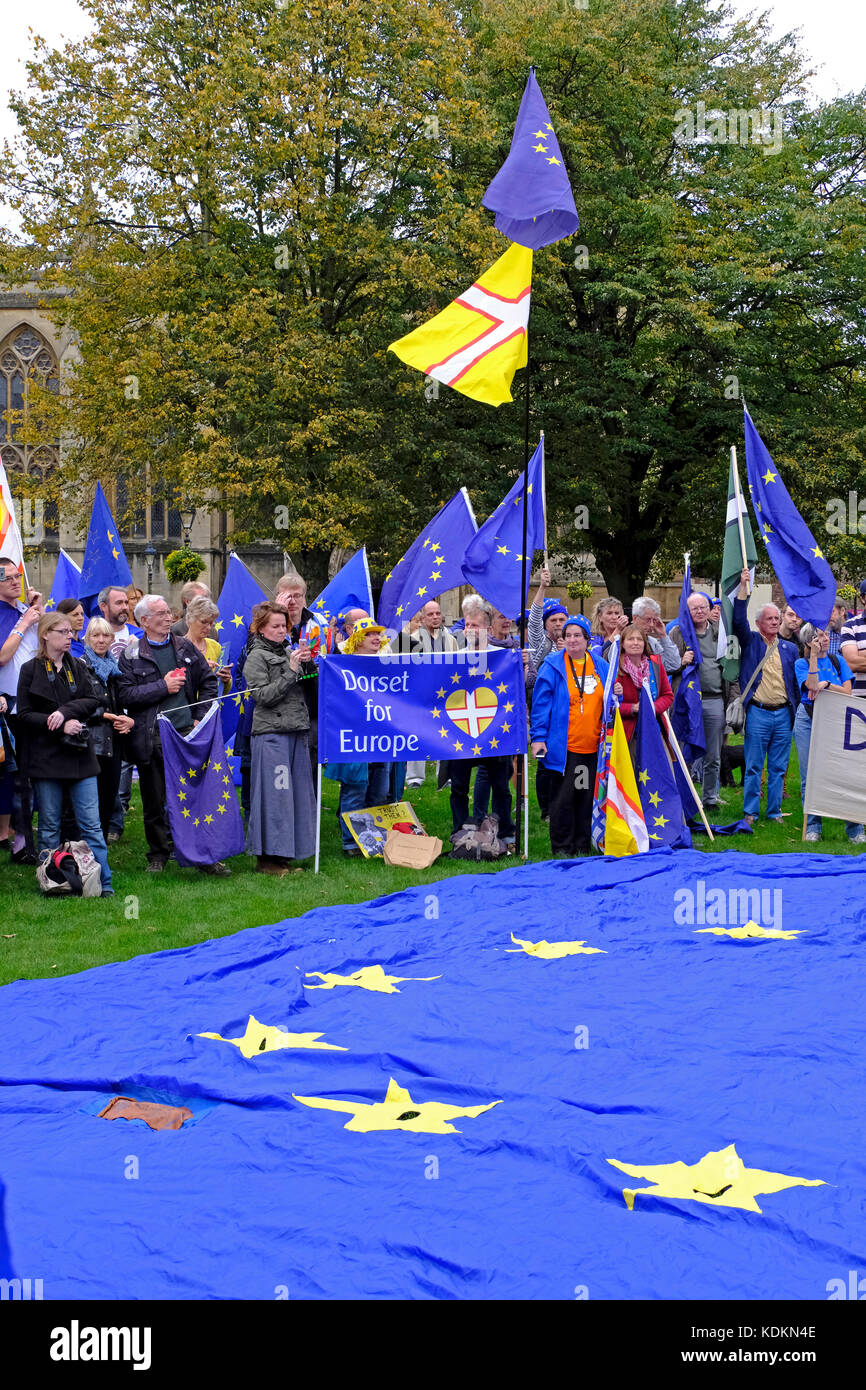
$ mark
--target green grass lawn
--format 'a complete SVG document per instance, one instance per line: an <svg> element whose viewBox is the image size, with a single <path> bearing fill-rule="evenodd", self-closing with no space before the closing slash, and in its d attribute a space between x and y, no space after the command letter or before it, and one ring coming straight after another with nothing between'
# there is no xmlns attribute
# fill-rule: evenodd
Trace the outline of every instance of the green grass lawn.
<svg viewBox="0 0 866 1390"><path fill-rule="evenodd" d="M335 816L338 786L325 780L320 875L308 871L279 880L254 873L254 859L242 855L231 861L232 879L212 879L171 862L162 876L147 875L140 803L135 783L132 810L123 839L109 849L117 897L108 900L46 899L37 890L34 868L12 866L5 852L0 859L0 900L3 910L0 932L0 982L72 973L108 962L125 960L139 954L183 946L299 915L318 906L361 902L411 886L466 873L499 872L523 861L513 857L484 866L441 858L428 870L421 872L387 867L383 861L347 860L343 855ZM695 837L695 847L711 853L734 850L763 853L798 851L837 854L859 853L849 845L841 821L824 821L824 841L815 845L802 845L798 774L794 752L788 777L789 798L783 802L784 823L778 825L759 822L754 835L719 839L711 846L705 837ZM425 786L405 792L429 834L439 835L446 845L451 830L447 789L437 793L431 768ZM550 855L549 838L538 812L533 789L530 801L530 860L538 861ZM736 820L742 813L742 791L725 789L726 805L715 815L719 824Z"/></svg>

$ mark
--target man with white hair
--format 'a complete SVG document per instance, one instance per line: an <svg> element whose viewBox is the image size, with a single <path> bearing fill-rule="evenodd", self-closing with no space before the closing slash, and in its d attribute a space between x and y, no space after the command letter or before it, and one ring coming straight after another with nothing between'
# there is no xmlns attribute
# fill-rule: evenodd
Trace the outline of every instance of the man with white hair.
<svg viewBox="0 0 866 1390"><path fill-rule="evenodd" d="M763 765L767 762L767 820L781 822L781 807L784 777L788 766L795 717L800 695L795 669L799 653L795 643L779 637L781 613L773 603L764 604L756 614L756 632L749 627L747 611L750 571L746 568L741 571L741 583L733 604L733 628L741 647L740 670L741 696L746 713L745 736L744 819L753 825L759 815Z"/></svg>
<svg viewBox="0 0 866 1390"><path fill-rule="evenodd" d="M648 595L635 600L632 606L632 621L646 635L652 653L661 657L666 672L670 675L679 671L682 664L680 654L667 632L661 617L660 605Z"/></svg>
<svg viewBox="0 0 866 1390"><path fill-rule="evenodd" d="M701 702L706 751L699 763L703 806L714 811L722 804L719 797L721 750L725 727L725 686L722 670L722 664L717 655L718 624L711 621L708 597L701 593L692 593L687 600L702 660L697 670ZM670 637L680 656L683 669L689 666L695 658L695 653L687 648L679 624L671 630Z"/></svg>
<svg viewBox="0 0 866 1390"><path fill-rule="evenodd" d="M186 734L202 718L219 691L219 683L206 658L187 638L171 634L172 615L168 603L157 595L147 595L137 603L134 615L143 628L143 637L131 640L119 658L118 700L136 718L129 739L131 759L138 768L149 872L163 872L173 847L166 811L166 782L158 715L165 714L180 734ZM232 872L219 862L202 867L202 872L224 877Z"/></svg>

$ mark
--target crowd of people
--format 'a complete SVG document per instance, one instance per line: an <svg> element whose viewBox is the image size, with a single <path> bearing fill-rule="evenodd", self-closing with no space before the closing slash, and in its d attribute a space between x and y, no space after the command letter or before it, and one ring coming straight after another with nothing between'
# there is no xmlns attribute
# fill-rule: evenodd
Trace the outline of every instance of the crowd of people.
<svg viewBox="0 0 866 1390"><path fill-rule="evenodd" d="M202 582L185 584L178 616L163 597L110 586L98 594L98 614L87 618L82 602L69 598L47 613L38 592L20 600L20 577L13 562L0 558L0 839L17 863L44 861L66 840L84 840L100 868L102 896L114 895L107 849L123 835L134 773L139 783L149 872L162 873L173 854L159 716L184 736L241 678L247 691L233 747L239 759L246 848L259 872L280 877L299 871L314 852L316 825L315 771L318 760L318 663L332 653L373 657L388 650L426 653L522 648L518 624L473 593L463 599L460 620L447 628L438 601L429 601L400 632L390 634L361 608L326 626L306 605L306 583L296 572L282 576L273 599L253 609L245 646L234 670L213 635L220 612ZM744 709L744 817L751 826L758 820L766 767L766 819L780 821L792 740L797 748L802 794L805 786L815 696L829 686L866 695L866 613L850 614L838 600L826 632L804 623L792 609L763 604L751 628L747 614L749 575L744 569L732 610L740 652L738 682L731 684L718 651L719 607L709 595L695 591L688 602L701 662L676 623L665 628L658 603L646 595L634 601L630 614L615 596L598 601L589 621L548 596L552 576L546 567L526 617L526 641L522 651L531 747L537 760L536 799L556 857L588 853L597 761L609 667L627 741L632 747L642 689L648 688L664 738L678 683L687 669L698 675L706 752L691 769L706 811L718 811L727 706L738 695ZM449 788L453 832L493 814L505 848L515 845L512 786L517 761L511 755L462 758L436 764L438 786ZM404 787L422 784L426 763L328 763L323 774L339 784L338 815L344 854L361 855L343 814L400 800ZM219 860L200 867L204 874L227 878L231 868ZM821 840L821 819L809 816L805 839ZM845 826L852 844L866 843L863 825Z"/></svg>

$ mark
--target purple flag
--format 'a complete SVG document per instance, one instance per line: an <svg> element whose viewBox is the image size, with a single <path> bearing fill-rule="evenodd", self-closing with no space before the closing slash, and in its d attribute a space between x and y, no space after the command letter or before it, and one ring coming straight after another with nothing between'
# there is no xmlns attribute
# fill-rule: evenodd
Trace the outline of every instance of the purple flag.
<svg viewBox="0 0 866 1390"><path fill-rule="evenodd" d="M519 111L509 155L485 192L483 205L496 212L495 227L511 240L530 249L538 249L577 232L579 220L565 164L544 99L535 77L535 69L531 68Z"/></svg>
<svg viewBox="0 0 866 1390"><path fill-rule="evenodd" d="M184 737L176 731L168 718L161 716L159 723L165 767L166 807L178 864L198 867L211 864L244 851L244 835L240 812L218 715L219 704L214 702L203 719Z"/></svg>

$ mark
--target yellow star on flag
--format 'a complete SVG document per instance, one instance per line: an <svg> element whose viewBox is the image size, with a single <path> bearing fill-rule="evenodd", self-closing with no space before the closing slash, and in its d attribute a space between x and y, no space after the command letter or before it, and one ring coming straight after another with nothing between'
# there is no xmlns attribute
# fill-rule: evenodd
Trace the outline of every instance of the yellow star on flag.
<svg viewBox="0 0 866 1390"><path fill-rule="evenodd" d="M504 721L501 727L503 732L510 732L510 724Z"/></svg>
<svg viewBox="0 0 866 1390"><path fill-rule="evenodd" d="M459 673L454 673L451 678L451 684L458 684L461 678Z"/></svg>
<svg viewBox="0 0 866 1390"><path fill-rule="evenodd" d="M227 811L227 807L224 805L219 805L217 809L219 814L223 814Z"/></svg>
<svg viewBox="0 0 866 1390"><path fill-rule="evenodd" d="M734 939L775 939L794 940L803 932L799 930L788 930L764 928L750 919L744 926L729 928L716 927L697 929L696 934L706 934L727 935Z"/></svg>
<svg viewBox="0 0 866 1390"><path fill-rule="evenodd" d="M454 746L455 750L459 752L463 750L463 744L459 741L455 741Z"/></svg>
<svg viewBox="0 0 866 1390"><path fill-rule="evenodd" d="M649 774L647 769L644 769L640 772L638 780L643 784L646 785L649 779Z"/></svg>
<svg viewBox="0 0 866 1390"><path fill-rule="evenodd" d="M200 821L199 818L195 818L194 821L194 827L198 827L200 825Z"/></svg>
<svg viewBox="0 0 866 1390"><path fill-rule="evenodd" d="M816 545L812 551L813 555L817 558L824 558L823 553L820 548Z"/></svg>
<svg viewBox="0 0 866 1390"><path fill-rule="evenodd" d="M439 698L445 698L446 692L444 688L440 688L436 693Z"/></svg>
<svg viewBox="0 0 866 1390"><path fill-rule="evenodd" d="M356 986L373 992L388 993L401 993L393 987L398 983L407 982L429 982L442 978L441 976L431 977L400 977L387 975L381 965L364 966L349 977L333 973L323 973L318 971L306 972L307 978L319 977L324 983L320 985L308 985L304 982L304 987L310 989L332 989L338 986Z"/></svg>
<svg viewBox="0 0 866 1390"><path fill-rule="evenodd" d="M507 687L504 683L500 683L497 688L498 693L507 693Z"/></svg>
<svg viewBox="0 0 866 1390"><path fill-rule="evenodd" d="M482 751L480 746L477 744L473 746L473 756L480 756Z"/></svg>
<svg viewBox="0 0 866 1390"><path fill-rule="evenodd" d="M507 702L504 707L505 713L510 713L513 709L513 702Z"/></svg>
<svg viewBox="0 0 866 1390"><path fill-rule="evenodd" d="M244 625L244 620L242 616L237 614L233 614L232 623L236 628Z"/></svg>
<svg viewBox="0 0 866 1390"><path fill-rule="evenodd" d="M577 954L586 954L607 953L599 948L588 947L584 941L575 941L552 943L543 940L536 943L518 938L511 932L511 938L518 950L511 951L506 948L506 953L517 953L521 950L528 954L543 959L558 959Z"/></svg>
<svg viewBox="0 0 866 1390"><path fill-rule="evenodd" d="M495 738L490 738L490 745L493 749L498 747L498 740Z"/></svg>
<svg viewBox="0 0 866 1390"><path fill-rule="evenodd" d="M769 468L767 472L763 477L763 481L767 484L775 480L777 476Z"/></svg>
<svg viewBox="0 0 866 1390"><path fill-rule="evenodd" d="M177 794L179 801L186 801L186 792L179 792Z"/></svg>
<svg viewBox="0 0 866 1390"><path fill-rule="evenodd" d="M663 829L666 824L670 823L669 818L665 818L663 814L661 816L653 818L653 824L661 827Z"/></svg>
<svg viewBox="0 0 866 1390"><path fill-rule="evenodd" d="M214 816L208 814L205 818L205 824L209 824L213 823Z"/></svg>
<svg viewBox="0 0 866 1390"><path fill-rule="evenodd" d="M189 818L191 814L190 809L183 807L182 813L184 818Z"/></svg>
<svg viewBox="0 0 866 1390"><path fill-rule="evenodd" d="M293 1094L293 1099L312 1108L325 1109L349 1114L352 1118L343 1128L366 1133L385 1130L406 1130L417 1133L449 1134L461 1132L448 1122L457 1117L475 1118L503 1102L499 1101L471 1107L460 1107L440 1102L414 1102L409 1091L390 1078L384 1101L370 1104L335 1100L322 1097L306 1097Z"/></svg>
<svg viewBox="0 0 866 1390"><path fill-rule="evenodd" d="M539 143L533 147L535 152L541 152L546 154L548 147L545 145Z"/></svg>
<svg viewBox="0 0 866 1390"><path fill-rule="evenodd" d="M654 807L658 806L661 802L661 797L657 792L653 792L649 797L649 801Z"/></svg>
<svg viewBox="0 0 866 1390"><path fill-rule="evenodd" d="M446 729L443 727L439 729L440 736L447 739L448 734Z"/></svg>
<svg viewBox="0 0 866 1390"><path fill-rule="evenodd" d="M547 159L548 164L553 165L560 165L561 161L554 156L552 156Z"/></svg>
<svg viewBox="0 0 866 1390"><path fill-rule="evenodd" d="M440 718L440 710L434 707L431 712L432 718Z"/></svg>
<svg viewBox="0 0 866 1390"><path fill-rule="evenodd" d="M222 766L220 762L215 762L211 764L212 770L216 772L220 771Z"/></svg>
<svg viewBox="0 0 866 1390"><path fill-rule="evenodd" d="M774 1194L794 1186L825 1186L824 1180L813 1180L756 1169L746 1168L736 1151L734 1144L722 1150L708 1152L696 1164L688 1165L681 1161L657 1165L633 1165L610 1159L608 1163L630 1176L646 1178L654 1186L641 1189L623 1189L623 1195L629 1210L633 1210L636 1195L650 1195L698 1202L707 1205L726 1206L763 1214L755 1199L757 1194Z"/></svg>
<svg viewBox="0 0 866 1390"><path fill-rule="evenodd" d="M245 1059L251 1059L260 1053L292 1048L347 1051L347 1048L318 1041L324 1034L315 1032L299 1033L287 1032L276 1027L262 1024L251 1013L244 1036L237 1038L227 1038L217 1033L205 1032L197 1034L196 1036L230 1043L238 1048Z"/></svg>

